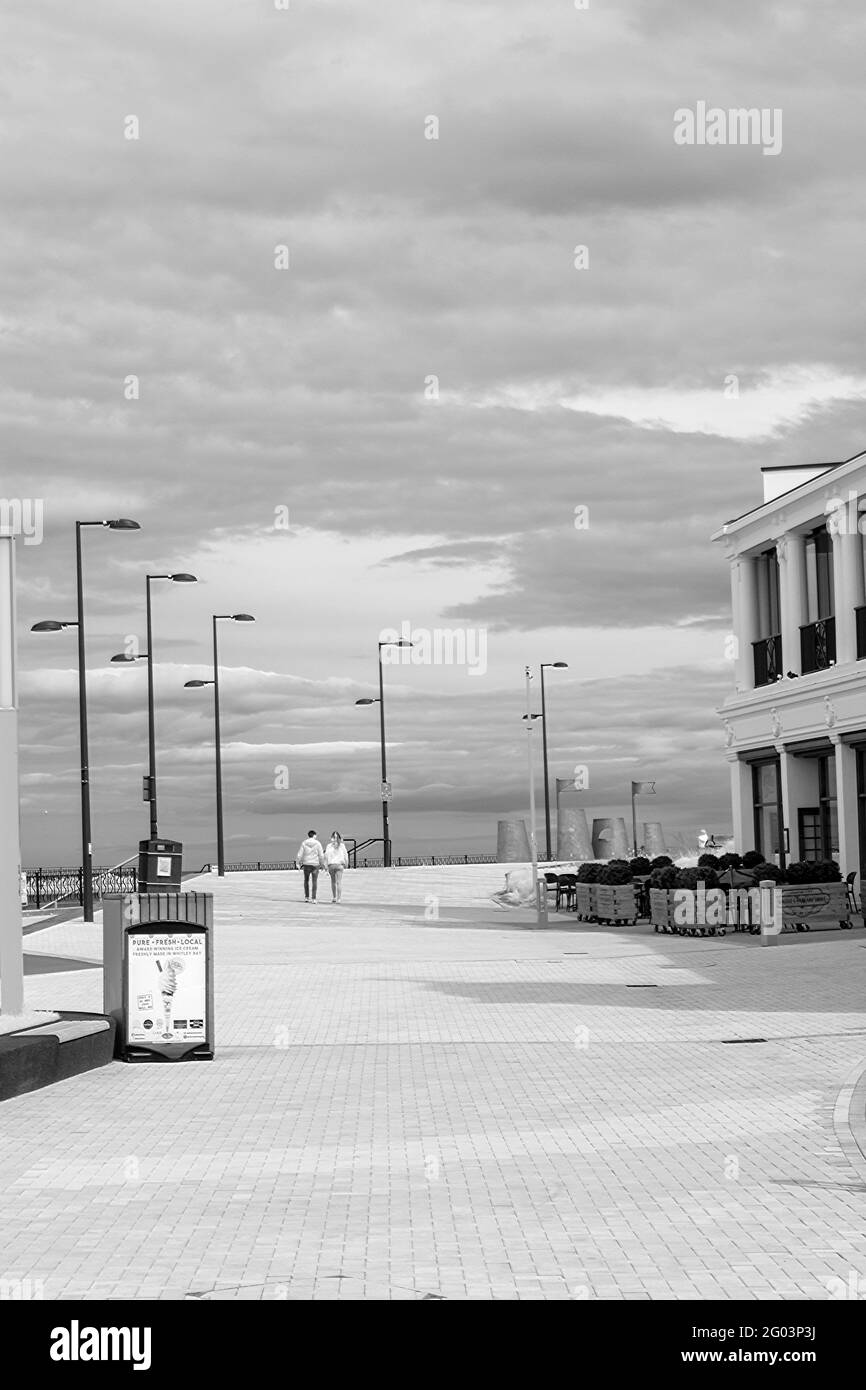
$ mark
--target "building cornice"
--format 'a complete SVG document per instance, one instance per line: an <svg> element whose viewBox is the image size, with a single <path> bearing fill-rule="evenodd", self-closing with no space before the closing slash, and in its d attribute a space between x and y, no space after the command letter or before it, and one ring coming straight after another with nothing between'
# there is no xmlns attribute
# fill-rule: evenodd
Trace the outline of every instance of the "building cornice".
<svg viewBox="0 0 866 1390"><path fill-rule="evenodd" d="M788 531L806 527L817 517L826 514L829 500L845 495L853 480L860 482L857 492L866 492L866 450L841 464L829 467L823 473L729 521L712 535L712 541L725 543L728 558L732 558L763 541L771 541Z"/></svg>

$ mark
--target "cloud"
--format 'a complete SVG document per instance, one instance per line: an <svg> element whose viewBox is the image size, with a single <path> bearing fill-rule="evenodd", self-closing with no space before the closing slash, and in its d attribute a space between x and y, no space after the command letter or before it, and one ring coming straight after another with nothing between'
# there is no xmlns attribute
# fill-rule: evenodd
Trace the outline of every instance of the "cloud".
<svg viewBox="0 0 866 1390"><path fill-rule="evenodd" d="M581 675L609 688L635 760L662 729L683 824L704 814L704 791L725 768L711 749L715 693L682 673L693 698L705 695L705 746L692 746L684 702L674 691L632 726L664 669L704 672L729 621L727 565L708 535L760 499L759 465L852 456L864 443L860 278L864 193L856 179L864 11L851 0L834 5L832 26L814 4L697 6L684 0L635 0L586 10L505 0L382 1L294 0L290 10L189 0L96 0L84 9L11 1L7 8L4 192L15 213L0 258L0 402L5 444L4 495L44 500L45 542L18 550L24 776L37 775L50 829L24 826L34 853L74 854L77 739L74 634L30 638L32 621L74 615L74 520L126 514L143 523L138 536L88 532L83 542L96 823L103 845L134 843L142 824L143 670L102 670L129 634L144 640L144 574L184 567L200 576L190 593L154 592L158 740L167 818L202 846L212 831L211 742L211 697L180 688L212 669L211 615L250 610L255 628L220 628L228 740L271 751L229 762L233 836L255 836L274 746L347 744L355 751L305 758L305 796L355 796L359 817L376 792L375 711L352 708L376 690L376 639L386 626L475 624L489 632L490 670L482 683L435 668L389 672L389 735L404 746L394 774L423 834L484 839L497 807L521 797L510 724L524 666L557 649ZM698 101L784 109L784 151L774 160L751 148L679 148L672 141L674 110ZM141 123L138 141L123 138L129 114ZM575 507L588 508L589 527L575 530ZM575 247L588 248L588 269L575 268ZM289 248L289 269L274 268L279 246ZM439 118L438 140L424 138L429 116ZM604 730L610 700L592 706Z"/></svg>

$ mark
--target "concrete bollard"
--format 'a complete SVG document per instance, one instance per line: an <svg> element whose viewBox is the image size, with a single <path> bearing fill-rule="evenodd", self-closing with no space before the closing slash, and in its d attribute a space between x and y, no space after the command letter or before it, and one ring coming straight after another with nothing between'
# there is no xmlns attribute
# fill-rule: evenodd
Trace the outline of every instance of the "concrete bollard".
<svg viewBox="0 0 866 1390"><path fill-rule="evenodd" d="M558 812L557 823L557 860L562 861L585 861L594 859L588 823L585 810L575 807L561 807Z"/></svg>
<svg viewBox="0 0 866 1390"><path fill-rule="evenodd" d="M595 818L593 822L592 841L593 857L598 860L608 860L614 858L628 859L628 837L627 837L624 817L609 818Z"/></svg>
<svg viewBox="0 0 866 1390"><path fill-rule="evenodd" d="M497 840L497 862L506 863L526 863L531 861L531 852L526 825L524 819L511 819L498 821Z"/></svg>
<svg viewBox="0 0 866 1390"><path fill-rule="evenodd" d="M643 853L650 859L660 855L666 855L668 852L661 823L653 822L642 824L643 838Z"/></svg>

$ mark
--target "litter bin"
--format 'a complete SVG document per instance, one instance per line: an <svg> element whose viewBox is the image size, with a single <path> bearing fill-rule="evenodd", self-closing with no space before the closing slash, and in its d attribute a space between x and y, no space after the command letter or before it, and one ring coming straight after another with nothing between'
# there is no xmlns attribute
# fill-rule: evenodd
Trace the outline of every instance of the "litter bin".
<svg viewBox="0 0 866 1390"><path fill-rule="evenodd" d="M152 839L139 842L138 885L141 891L158 892L178 891L181 885L182 865L182 842L163 839Z"/></svg>
<svg viewBox="0 0 866 1390"><path fill-rule="evenodd" d="M105 898L103 923L104 981L104 1012L116 1019L116 1057L128 1062L157 1061L212 1060L214 1053L213 962L213 895L198 893L138 893Z"/></svg>

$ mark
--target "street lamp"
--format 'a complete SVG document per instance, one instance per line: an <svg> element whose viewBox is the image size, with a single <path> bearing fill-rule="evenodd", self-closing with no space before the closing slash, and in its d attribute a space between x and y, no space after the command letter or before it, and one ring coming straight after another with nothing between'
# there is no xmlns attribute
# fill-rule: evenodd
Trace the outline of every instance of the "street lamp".
<svg viewBox="0 0 866 1390"><path fill-rule="evenodd" d="M88 734L86 692L86 665L81 530L86 527L99 527L116 531L140 530L140 524L125 517L111 520L76 522L77 621L45 621L35 624L31 630L37 632L62 631L76 626L78 635L79 722L80 730L82 858L82 883L83 917L86 922L93 922L93 888Z"/></svg>
<svg viewBox="0 0 866 1390"><path fill-rule="evenodd" d="M532 891L535 898L538 926L547 925L547 898L546 887L539 889L537 848L535 818L535 778L533 760L533 742L534 720L540 716L531 711L531 687L532 675L531 668L527 665L525 669L526 711L522 718L527 725L528 776L529 784L530 814L529 837L531 860L531 869Z"/></svg>
<svg viewBox="0 0 866 1390"><path fill-rule="evenodd" d="M390 793L387 779L383 676L382 649L388 647L413 647L413 642L407 639L398 640L378 643L379 687L380 693L378 698L364 698L356 700L356 705L371 705L378 702L380 706L380 732L381 754L383 848L383 863L385 867L391 867L391 844L389 832L388 800Z"/></svg>
<svg viewBox="0 0 866 1390"><path fill-rule="evenodd" d="M218 876L223 877L225 873L223 806L221 751L219 680L219 668L217 626L218 621L255 622L254 616L244 613L229 615L213 615L213 664L214 676L212 680L195 679L185 682L184 688L201 688L213 684L214 690L215 763L216 769L217 858Z"/></svg>
<svg viewBox="0 0 866 1390"><path fill-rule="evenodd" d="M111 661L117 663L128 663L143 659L147 661L148 687L148 797L150 812L150 840L158 839L158 827L156 777L156 760L153 650L151 604L151 582L161 580L179 583L197 583L196 576L185 572L181 573L146 575L146 626L147 650L144 654L122 653L112 656Z"/></svg>
<svg viewBox="0 0 866 1390"><path fill-rule="evenodd" d="M551 828L549 784L547 725L545 695L544 672L546 668L557 669L567 669L568 663L561 661L541 663L540 669L541 673L542 719L545 805L546 845L548 862L552 860Z"/></svg>

